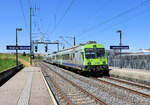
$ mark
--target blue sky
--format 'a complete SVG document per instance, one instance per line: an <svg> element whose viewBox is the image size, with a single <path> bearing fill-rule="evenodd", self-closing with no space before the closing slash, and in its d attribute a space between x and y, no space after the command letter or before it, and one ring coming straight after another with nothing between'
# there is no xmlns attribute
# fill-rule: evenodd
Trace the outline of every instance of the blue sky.
<svg viewBox="0 0 150 105"><path fill-rule="evenodd" d="M97 43L102 44L108 49L110 45L119 45L119 34L115 32L118 30L122 30L123 36L123 44L128 45L132 48L150 48L150 11L150 0L3 0L0 4L0 46L0 52L8 52L6 49L6 45L15 45L15 31L16 27L22 27L23 31L18 33L19 45L29 45L29 6L35 7L35 4L38 9L34 10L34 14L32 23L33 27L33 40L39 39L41 35L39 34L34 34L35 33L45 33L45 38L53 41L58 40L62 41L59 36L76 36L77 44L84 43L88 41L93 40L97 41ZM50 52L56 50L56 45L49 45ZM44 46L39 46L39 51L40 53L44 52ZM69 43L73 44L73 40L65 38ZM129 12L124 14L123 13L131 8L134 8ZM144 5L138 6L145 1L149 1ZM65 43L66 48L70 46ZM133 7L138 7L138 9Z"/></svg>

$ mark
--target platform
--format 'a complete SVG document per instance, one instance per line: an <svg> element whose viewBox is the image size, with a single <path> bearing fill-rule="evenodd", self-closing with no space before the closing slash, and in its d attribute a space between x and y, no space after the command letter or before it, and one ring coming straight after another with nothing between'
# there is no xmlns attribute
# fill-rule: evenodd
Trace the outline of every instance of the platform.
<svg viewBox="0 0 150 105"><path fill-rule="evenodd" d="M116 67L110 67L110 72L109 72L111 76L113 76L129 80L145 84L150 85L150 71L149 70L137 69L122 68Z"/></svg>
<svg viewBox="0 0 150 105"><path fill-rule="evenodd" d="M28 67L26 68L25 68L18 73L9 80L2 86L0 88L0 105L55 105L54 99L52 95L47 87L46 82L45 82L40 68L38 67Z"/></svg>

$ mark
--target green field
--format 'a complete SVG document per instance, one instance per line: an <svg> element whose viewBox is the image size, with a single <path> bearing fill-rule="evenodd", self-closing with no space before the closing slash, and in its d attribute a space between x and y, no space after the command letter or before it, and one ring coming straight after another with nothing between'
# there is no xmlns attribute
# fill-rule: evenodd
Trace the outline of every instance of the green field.
<svg viewBox="0 0 150 105"><path fill-rule="evenodd" d="M15 58L17 56L14 54L4 54L0 53L0 58ZM18 56L19 58L28 62L29 62L29 55L23 56L19 54Z"/></svg>
<svg viewBox="0 0 150 105"><path fill-rule="evenodd" d="M16 66L16 61L15 58L16 60L16 55L14 54L4 54L0 53L0 72L4 70L6 70L12 67ZM29 64L29 55L24 56L23 57L20 53L18 59L19 57L19 63L21 63L25 65L26 66L30 65Z"/></svg>
<svg viewBox="0 0 150 105"><path fill-rule="evenodd" d="M3 72L1 71L6 70L10 68L15 66L16 64L15 60L9 59L5 58L7 59L1 59L0 57L0 72Z"/></svg>

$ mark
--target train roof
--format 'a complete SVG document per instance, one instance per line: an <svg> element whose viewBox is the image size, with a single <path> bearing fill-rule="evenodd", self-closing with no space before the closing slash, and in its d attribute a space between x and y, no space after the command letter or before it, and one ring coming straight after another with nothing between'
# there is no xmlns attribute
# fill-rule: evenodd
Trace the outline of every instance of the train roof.
<svg viewBox="0 0 150 105"><path fill-rule="evenodd" d="M56 53L68 50L73 49L74 49L81 46L85 45L87 44L79 44L79 45L68 48L61 50L56 52L56 51L51 54L56 54Z"/></svg>
<svg viewBox="0 0 150 105"><path fill-rule="evenodd" d="M90 44L97 44L96 41L89 41L89 42L82 44L81 44L68 48L58 51L60 52L68 50L77 48L78 47ZM54 54L59 53L55 51L56 52L51 53Z"/></svg>

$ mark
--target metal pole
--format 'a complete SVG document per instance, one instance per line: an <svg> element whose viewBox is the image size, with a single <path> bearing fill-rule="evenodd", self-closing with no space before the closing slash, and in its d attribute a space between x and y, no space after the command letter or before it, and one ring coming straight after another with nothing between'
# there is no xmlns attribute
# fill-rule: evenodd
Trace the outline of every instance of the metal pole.
<svg viewBox="0 0 150 105"><path fill-rule="evenodd" d="M121 30L119 31L120 35L120 46L122 46L122 31ZM120 68L122 68L122 62L121 57L122 49L120 49Z"/></svg>
<svg viewBox="0 0 150 105"><path fill-rule="evenodd" d="M120 33L120 46L122 46L122 31L120 30L116 31ZM120 50L120 68L122 68L121 56L122 50L121 48Z"/></svg>
<svg viewBox="0 0 150 105"><path fill-rule="evenodd" d="M16 48L16 64L16 65L18 69L18 48ZM16 30L16 47L18 46L18 39L17 32L17 28Z"/></svg>
<svg viewBox="0 0 150 105"><path fill-rule="evenodd" d="M59 44L58 42L57 47L58 53L59 51Z"/></svg>
<svg viewBox="0 0 150 105"><path fill-rule="evenodd" d="M122 46L122 31L120 31L120 46ZM121 54L121 50L120 48L120 52Z"/></svg>
<svg viewBox="0 0 150 105"><path fill-rule="evenodd" d="M75 39L75 35L74 38L74 47L76 44Z"/></svg>
<svg viewBox="0 0 150 105"><path fill-rule="evenodd" d="M32 8L30 6L30 48L31 46L30 51L30 65L32 65Z"/></svg>

